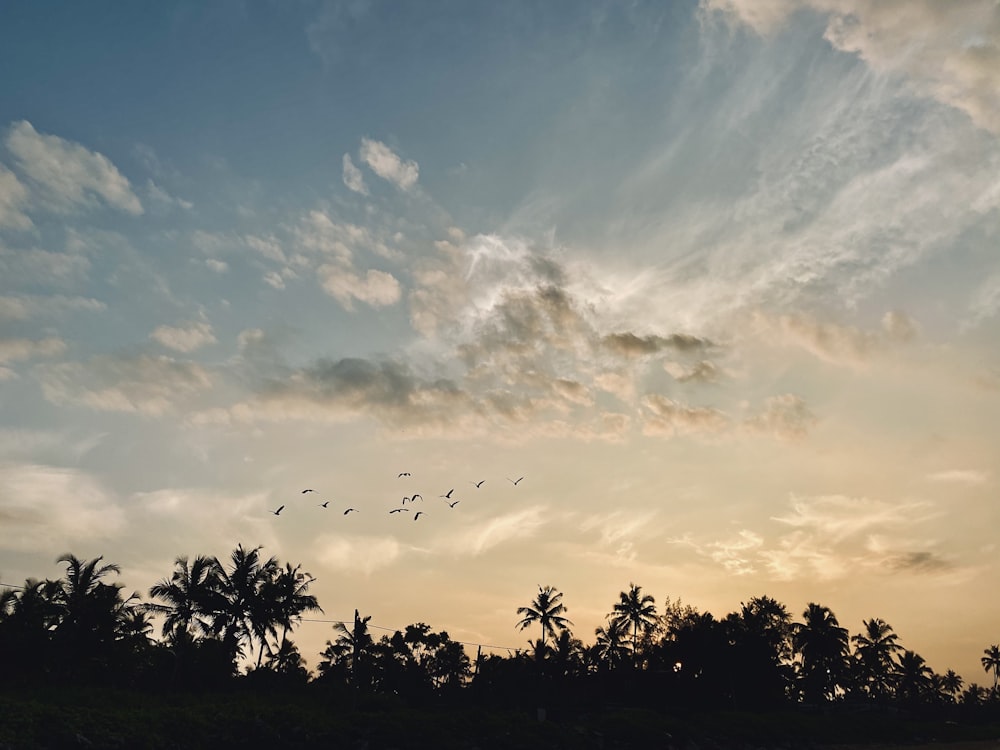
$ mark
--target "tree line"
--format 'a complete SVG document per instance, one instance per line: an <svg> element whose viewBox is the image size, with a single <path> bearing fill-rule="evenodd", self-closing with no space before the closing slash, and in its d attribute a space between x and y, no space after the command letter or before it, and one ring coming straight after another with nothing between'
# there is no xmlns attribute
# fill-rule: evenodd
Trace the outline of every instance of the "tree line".
<svg viewBox="0 0 1000 750"><path fill-rule="evenodd" d="M194 691L249 685L325 689L356 700L379 695L407 701L474 701L502 707L632 705L673 706L746 710L844 705L927 710L999 710L1000 645L986 647L980 661L993 686L966 683L955 671L935 672L918 653L904 648L892 626L880 618L865 619L859 632L851 634L828 607L811 602L797 620L782 603L768 596L753 597L720 619L676 600L657 601L634 583L620 595L589 644L576 635L560 590L542 585L527 605L517 608L514 628L539 632L525 648L503 654L469 654L463 644L421 622L375 639L367 617L355 611L353 623L336 623L313 675L290 636L306 614L323 612L309 588L315 579L300 568L238 545L225 560L206 556L176 558L173 572L150 587L147 600L113 580L120 566L65 554L56 560L66 567L60 579L33 579L0 591L0 652L5 656L0 685L26 687L61 683Z"/></svg>

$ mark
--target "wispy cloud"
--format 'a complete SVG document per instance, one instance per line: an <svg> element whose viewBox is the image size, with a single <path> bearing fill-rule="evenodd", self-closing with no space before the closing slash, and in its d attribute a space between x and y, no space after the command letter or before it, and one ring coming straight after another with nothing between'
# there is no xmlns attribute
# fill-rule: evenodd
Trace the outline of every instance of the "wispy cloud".
<svg viewBox="0 0 1000 750"><path fill-rule="evenodd" d="M64 211L96 205L95 196L107 205L134 215L143 214L143 206L133 191L129 182L105 156L54 135L39 134L28 121L19 121L12 125L5 140L7 148L13 155L19 170L41 189L43 197L54 209Z"/></svg>
<svg viewBox="0 0 1000 750"><path fill-rule="evenodd" d="M410 160L404 160L385 144L376 140L363 138L359 152L360 159L371 168L376 175L394 184L402 190L409 190L416 184L419 176L419 168L417 162Z"/></svg>
<svg viewBox="0 0 1000 750"><path fill-rule="evenodd" d="M971 469L951 469L927 474L926 478L931 481L936 482L950 483L972 485L981 485L986 483L990 477L990 473L986 471Z"/></svg>
<svg viewBox="0 0 1000 750"><path fill-rule="evenodd" d="M825 15L828 23L823 37L837 49L856 54L877 72L905 76L921 93L964 111L978 126L1000 133L1000 93L992 82L1000 76L1000 16L994 3L981 0L940 4L934 0L912 0L900 3L882 3L865 0L774 0L765 3L752 0L702 0L702 7L730 13L763 34L772 33L798 9L808 7Z"/></svg>
<svg viewBox="0 0 1000 750"><path fill-rule="evenodd" d="M135 357L100 355L83 362L67 362L43 366L38 370L44 397L54 404L81 406L99 411L133 413L156 417L172 412L178 405L194 398L212 387L213 380L208 370L195 363L164 356L139 355Z"/></svg>
<svg viewBox="0 0 1000 750"><path fill-rule="evenodd" d="M114 496L95 478L80 470L35 464L0 464L0 549L20 551L51 548L52 544L67 549L87 540L114 538L126 529L127 521Z"/></svg>
<svg viewBox="0 0 1000 750"><path fill-rule="evenodd" d="M351 191L364 195L368 195L369 191L361 171L353 162L349 154L345 153L342 160L342 178L344 183Z"/></svg>
<svg viewBox="0 0 1000 750"><path fill-rule="evenodd" d="M358 572L369 575L375 571L393 566L404 554L404 547L394 537L338 534L323 534L318 537L313 546L313 554L323 567L336 572Z"/></svg>
<svg viewBox="0 0 1000 750"><path fill-rule="evenodd" d="M33 223L24 210L28 202L28 190L18 179L16 175L0 164L0 228L23 230L31 228Z"/></svg>
<svg viewBox="0 0 1000 750"><path fill-rule="evenodd" d="M163 325L159 326L150 334L150 338L165 347L183 353L189 353L217 341L210 324L204 321L191 321L178 326L171 326Z"/></svg>
<svg viewBox="0 0 1000 750"><path fill-rule="evenodd" d="M476 524L469 528L457 532L450 538L450 546L453 551L459 554L479 555L499 546L510 542L532 538L546 525L547 521L545 508L540 505L506 513Z"/></svg>

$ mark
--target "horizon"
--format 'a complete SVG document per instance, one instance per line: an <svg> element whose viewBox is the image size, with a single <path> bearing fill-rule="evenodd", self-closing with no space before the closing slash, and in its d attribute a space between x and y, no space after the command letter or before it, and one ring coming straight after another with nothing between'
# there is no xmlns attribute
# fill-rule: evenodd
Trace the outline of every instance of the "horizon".
<svg viewBox="0 0 1000 750"><path fill-rule="evenodd" d="M629 583L722 617L753 596L773 596L798 620L809 601L828 606L852 635L878 616L933 667L984 685L981 653L1000 639L996 529L1000 527L996 447L1000 436L1000 101L1000 8L987 0L878 4L860 0L533 3L404 5L310 0L287 7L269 3L13 6L0 11L0 161L0 582L59 576L58 554L120 563L126 589L147 593L180 556L223 556L242 543L316 575L311 591L334 617L358 611L387 628L422 622L465 643L518 644L515 612L544 584L562 590L576 636L586 643ZM293 638L312 668L330 631L303 622ZM389 514L419 492L419 508Z"/></svg>

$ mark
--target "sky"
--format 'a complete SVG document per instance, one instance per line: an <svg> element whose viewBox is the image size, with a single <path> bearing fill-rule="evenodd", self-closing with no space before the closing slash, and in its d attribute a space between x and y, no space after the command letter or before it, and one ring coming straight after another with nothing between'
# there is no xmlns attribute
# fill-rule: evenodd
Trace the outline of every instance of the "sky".
<svg viewBox="0 0 1000 750"><path fill-rule="evenodd" d="M313 574L323 619L351 618L355 607L385 628L423 622L460 640L522 649L537 632L516 630L516 612L546 584L562 590L575 634L587 642L628 585L723 616L754 595L777 597L797 619L811 601L830 607L852 634L879 616L939 674L950 668L983 685L982 650L1000 639L997 556L1000 378L1000 7L991 0L705 0L686 2L302 2L14 3L0 8L0 581L61 576L63 552L121 564L120 583L141 593L172 572L174 558L256 546ZM333 632L328 623L302 623L294 638L311 665Z"/></svg>

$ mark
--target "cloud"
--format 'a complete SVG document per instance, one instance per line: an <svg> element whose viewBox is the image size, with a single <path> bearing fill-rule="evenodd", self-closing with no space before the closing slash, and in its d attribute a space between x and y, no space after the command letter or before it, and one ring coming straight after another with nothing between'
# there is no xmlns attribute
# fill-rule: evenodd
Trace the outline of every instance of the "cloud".
<svg viewBox="0 0 1000 750"><path fill-rule="evenodd" d="M654 354L668 348L684 352L700 351L707 347L711 346L711 342L697 337L684 334L673 334L666 337L654 335L639 336L630 332L625 332L606 335L602 340L602 344L607 348L622 356L630 357Z"/></svg>
<svg viewBox="0 0 1000 750"><path fill-rule="evenodd" d="M217 341L213 333L212 326L206 322L200 321L193 321L177 326L171 326L163 325L159 326L150 334L150 338L167 348L184 353L189 353Z"/></svg>
<svg viewBox="0 0 1000 750"><path fill-rule="evenodd" d="M35 464L0 464L0 549L23 551L57 548L70 549L85 541L115 538L127 528L126 519L114 496L89 474L78 470Z"/></svg>
<svg viewBox="0 0 1000 750"><path fill-rule="evenodd" d="M325 534L319 536L313 546L313 554L322 566L332 571L357 572L369 575L377 570L392 566L403 554L403 547L395 538L383 536L379 537L362 535L350 536L339 534Z"/></svg>
<svg viewBox="0 0 1000 750"><path fill-rule="evenodd" d="M0 363L6 363L31 359L56 356L63 353L66 349L66 343L60 338L51 337L38 340L19 338L0 339Z"/></svg>
<svg viewBox="0 0 1000 750"><path fill-rule="evenodd" d="M344 183L351 191L367 196L369 192L361 171L353 162L349 154L345 153L342 160L343 165L342 170L342 178Z"/></svg>
<svg viewBox="0 0 1000 750"><path fill-rule="evenodd" d="M386 307L397 303L401 297L400 283L389 273L375 269L368 270L363 278L355 273L332 264L325 264L317 270L323 290L338 301L347 310L353 310L353 300L361 301L375 308Z"/></svg>
<svg viewBox="0 0 1000 750"><path fill-rule="evenodd" d="M207 258L205 261L205 265L212 271L219 274L226 273L229 269L227 262L212 258Z"/></svg>
<svg viewBox="0 0 1000 750"><path fill-rule="evenodd" d="M402 190L409 190L416 184L419 174L418 164L414 161L404 161L386 145L379 141L363 138L359 152L360 159L371 168L376 175L394 184Z"/></svg>
<svg viewBox="0 0 1000 750"><path fill-rule="evenodd" d="M1000 273L994 273L983 280L973 292L968 305L969 319L962 327L968 329L994 317L1000 310Z"/></svg>
<svg viewBox="0 0 1000 750"><path fill-rule="evenodd" d="M189 201L184 200L171 195L157 185L152 179L148 179L146 186L146 193L151 200L166 206L175 206L187 210L191 210L195 205Z"/></svg>
<svg viewBox="0 0 1000 750"><path fill-rule="evenodd" d="M745 420L744 425L751 430L768 434L788 440L804 437L810 427L818 420L808 408L804 400L793 394L783 394L783 395L768 397L761 412Z"/></svg>
<svg viewBox="0 0 1000 750"><path fill-rule="evenodd" d="M834 543L876 528L887 526L909 525L929 518L927 503L915 502L894 504L862 497L852 497L841 495L829 495L813 497L792 497L792 512L784 516L772 518L780 523L794 528L811 530Z"/></svg>
<svg viewBox="0 0 1000 750"><path fill-rule="evenodd" d="M837 49L857 55L876 72L904 76L918 93L965 112L977 126L1000 134L1000 93L994 83L1000 78L1000 12L995 3L985 0L940 3L935 0L899 0L891 2L875 2L871 0L726 0L702 0L702 8L720 11L738 19L763 34L774 33L797 9L808 7L826 16L827 22L824 38Z"/></svg>
<svg viewBox="0 0 1000 750"><path fill-rule="evenodd" d="M0 274L4 280L11 284L25 286L43 284L52 286L69 287L87 279L92 264L88 258L80 254L55 252L38 248L18 249L10 249L0 245Z"/></svg>
<svg viewBox="0 0 1000 750"><path fill-rule="evenodd" d="M53 404L81 406L99 411L131 413L156 417L172 412L183 402L190 400L213 387L213 379L207 370L198 364L165 356L142 355L134 357L98 355L85 362L68 362L42 367L39 372L44 397Z"/></svg>
<svg viewBox="0 0 1000 750"><path fill-rule="evenodd" d="M0 320L20 321L52 316L57 317L67 313L100 312L106 310L106 304L96 299L81 297L70 297L58 295L49 296L35 295L0 295Z"/></svg>
<svg viewBox="0 0 1000 750"><path fill-rule="evenodd" d="M215 545L220 538L231 540L251 538L271 549L279 547L279 541L267 513L274 499L264 492L242 494L197 487L169 487L147 492L137 492L130 495L128 505L130 518L135 524L158 529L161 535L176 538L182 534L188 549Z"/></svg>
<svg viewBox="0 0 1000 750"><path fill-rule="evenodd" d="M758 337L769 344L797 347L828 363L844 366L862 367L877 354L887 350L895 343L908 341L915 336L916 326L910 318L900 311L891 311L883 317L881 331L864 331L854 327L821 322L806 314L789 314L774 317L757 311L752 318L752 325Z"/></svg>
<svg viewBox="0 0 1000 750"><path fill-rule="evenodd" d="M986 471L966 469L953 469L926 474L926 478L931 481L938 482L972 485L980 485L984 484L989 480L990 474Z"/></svg>
<svg viewBox="0 0 1000 750"><path fill-rule="evenodd" d="M541 506L534 506L524 509L510 512L493 518L456 533L450 538L450 546L455 553L476 556L507 543L533 538L546 524L545 508Z"/></svg>
<svg viewBox="0 0 1000 750"><path fill-rule="evenodd" d="M643 434L655 436L670 436L692 434L721 434L731 429L732 421L728 416L719 410L708 407L693 407L679 403L659 394L649 394L642 399L642 405L647 411L643 424Z"/></svg>
<svg viewBox="0 0 1000 750"><path fill-rule="evenodd" d="M723 373L717 365L707 360L700 360L689 367L677 362L664 362L663 367L677 382L684 383L692 382L703 383L716 383L723 377Z"/></svg>
<svg viewBox="0 0 1000 750"><path fill-rule="evenodd" d="M12 124L6 138L6 146L14 156L19 170L43 190L45 197L54 209L64 211L95 205L95 195L107 205L133 215L143 214L143 207L127 180L105 156L53 135L44 135L37 132L29 122L22 121Z"/></svg>
<svg viewBox="0 0 1000 750"><path fill-rule="evenodd" d="M22 210L28 203L28 190L18 179L15 175L0 164L0 228L20 230L30 229L33 225L32 221Z"/></svg>

